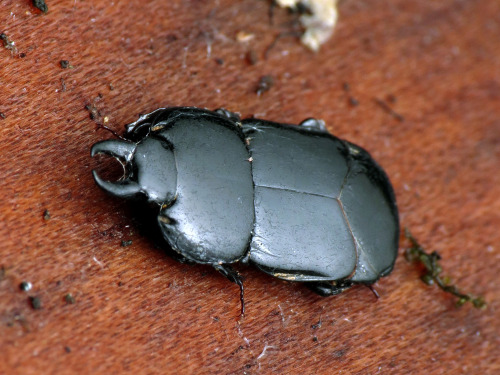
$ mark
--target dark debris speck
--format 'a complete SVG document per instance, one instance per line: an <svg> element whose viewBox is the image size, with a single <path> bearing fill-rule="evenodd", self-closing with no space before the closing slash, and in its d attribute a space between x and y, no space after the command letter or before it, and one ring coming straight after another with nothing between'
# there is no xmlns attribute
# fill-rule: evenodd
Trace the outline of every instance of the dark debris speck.
<svg viewBox="0 0 500 375"><path fill-rule="evenodd" d="M51 219L51 217L50 213L48 209L45 209L43 213L43 219L47 221Z"/></svg>
<svg viewBox="0 0 500 375"><path fill-rule="evenodd" d="M340 358L344 356L346 354L347 350L345 349L340 349L342 350L337 350L333 353L333 357L336 358Z"/></svg>
<svg viewBox="0 0 500 375"><path fill-rule="evenodd" d="M75 303L75 299L72 295L72 294L69 293L64 296L65 303L66 302L68 304L73 304Z"/></svg>
<svg viewBox="0 0 500 375"><path fill-rule="evenodd" d="M101 115L97 108L93 105L89 105L91 104L87 105L86 104L85 108L89 113L89 118L92 120L94 120Z"/></svg>
<svg viewBox="0 0 500 375"><path fill-rule="evenodd" d="M257 86L256 93L259 96L263 94L265 92L269 91L274 84L274 80L272 76L270 75L266 75L261 77Z"/></svg>
<svg viewBox="0 0 500 375"><path fill-rule="evenodd" d="M122 240L121 242L121 246L123 247L127 247L131 245L132 245L133 241L131 240Z"/></svg>
<svg viewBox="0 0 500 375"><path fill-rule="evenodd" d="M32 289L32 284L30 282L26 281L22 281L19 286L19 288L23 291L28 291Z"/></svg>
<svg viewBox="0 0 500 375"><path fill-rule="evenodd" d="M48 11L48 7L45 1L46 0L32 0L33 6L34 6L38 9L45 13L49 12Z"/></svg>
<svg viewBox="0 0 500 375"><path fill-rule="evenodd" d="M30 304L33 309L36 310L40 310L42 307L42 303L40 298L35 296L30 296L29 299Z"/></svg>
<svg viewBox="0 0 500 375"><path fill-rule="evenodd" d="M321 327L322 326L322 322L320 318L319 321L315 324L311 325L312 330L313 329L317 329Z"/></svg>
<svg viewBox="0 0 500 375"><path fill-rule="evenodd" d="M61 90L59 91L64 92L65 92L67 88L66 87L65 81L64 78L61 78Z"/></svg>
<svg viewBox="0 0 500 375"><path fill-rule="evenodd" d="M9 38L6 33L0 33L0 39L3 43L3 46L7 49L11 50L12 52L16 52L15 44Z"/></svg>
<svg viewBox="0 0 500 375"><path fill-rule="evenodd" d="M258 61L258 57L256 51L252 49L253 50L249 50L246 55L246 61L251 65L256 65Z"/></svg>
<svg viewBox="0 0 500 375"><path fill-rule="evenodd" d="M72 68L72 66L69 61L70 60L60 60L60 64L61 68L65 69L70 68Z"/></svg>
<svg viewBox="0 0 500 375"><path fill-rule="evenodd" d="M355 107L353 106L357 106L359 105L359 101L355 98L351 96L349 96L348 101L349 101L349 105Z"/></svg>

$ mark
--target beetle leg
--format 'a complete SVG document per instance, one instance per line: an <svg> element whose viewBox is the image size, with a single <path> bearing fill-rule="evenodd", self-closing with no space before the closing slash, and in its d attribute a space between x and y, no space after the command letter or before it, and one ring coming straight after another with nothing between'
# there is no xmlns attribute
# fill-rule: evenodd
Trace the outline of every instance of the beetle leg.
<svg viewBox="0 0 500 375"><path fill-rule="evenodd" d="M225 117L238 124L240 123L241 119L239 114L228 110L223 108L220 108L215 110L216 113Z"/></svg>
<svg viewBox="0 0 500 375"><path fill-rule="evenodd" d="M381 298L380 297L379 293L377 291L373 286L374 285L369 284L371 285L366 285L372 292L376 298L377 299Z"/></svg>
<svg viewBox="0 0 500 375"><path fill-rule="evenodd" d="M137 134L143 127L149 127L153 124L155 124L161 120L163 115L168 116L172 109L166 108L159 108L151 113L145 114L141 114L138 120L125 126L127 135Z"/></svg>
<svg viewBox="0 0 500 375"><path fill-rule="evenodd" d="M324 120L312 118L309 118L304 120L298 125L300 126L307 129L324 132L327 132Z"/></svg>
<svg viewBox="0 0 500 375"><path fill-rule="evenodd" d="M339 282L335 283L327 282L310 282L306 283L307 287L318 294L324 297L329 296L335 295L339 294L348 289L352 286L352 282L346 281L344 282Z"/></svg>
<svg viewBox="0 0 500 375"><path fill-rule="evenodd" d="M214 264L213 267L230 281L237 284L240 288L241 313L241 317L245 315L244 289L243 282L243 278L238 272L228 265L220 264Z"/></svg>

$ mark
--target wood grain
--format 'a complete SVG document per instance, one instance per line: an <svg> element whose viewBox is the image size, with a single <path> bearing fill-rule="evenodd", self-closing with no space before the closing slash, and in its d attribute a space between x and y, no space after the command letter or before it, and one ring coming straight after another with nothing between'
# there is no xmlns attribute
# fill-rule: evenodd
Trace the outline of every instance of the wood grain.
<svg viewBox="0 0 500 375"><path fill-rule="evenodd" d="M308 51L294 38L282 37L264 59L264 52L278 34L290 29L293 20L285 11L277 11L273 25L269 23L267 1L110 1L51 0L47 15L33 8L30 1L3 0L0 9L1 30L15 43L13 49L0 48L0 132L0 268L0 374L150 374L154 373L301 374L499 374L500 321L498 280L500 269L500 2L494 1L355 0L340 2L340 22L332 38L317 55ZM426 247L440 251L445 269L465 291L484 295L490 305L482 312L467 306L456 310L453 298L420 282L418 270L399 256L394 273L375 285L382 298L376 300L367 288L357 287L333 298L320 298L302 286L273 279L248 266L239 268L246 278L247 317L239 321L238 289L210 268L177 263L155 247L134 225L130 207L105 195L95 186L90 173L100 162L89 157L90 145L112 135L96 127L102 121L115 130L158 107L178 105L224 108L276 121L296 123L307 117L323 118L332 133L366 147L389 173L396 190L402 221ZM275 86L258 97L254 91L264 75L272 75ZM240 30L256 35L244 44L235 38ZM404 118L397 118L376 103L380 99ZM33 282L33 289L25 293L18 288L21 281ZM40 298L41 310L32 309L28 296ZM63 70L59 61L68 60L72 66ZM249 53L257 56L256 65L249 64ZM73 305L64 300L67 294L74 296ZM133 240L129 247L121 247L122 240Z"/></svg>

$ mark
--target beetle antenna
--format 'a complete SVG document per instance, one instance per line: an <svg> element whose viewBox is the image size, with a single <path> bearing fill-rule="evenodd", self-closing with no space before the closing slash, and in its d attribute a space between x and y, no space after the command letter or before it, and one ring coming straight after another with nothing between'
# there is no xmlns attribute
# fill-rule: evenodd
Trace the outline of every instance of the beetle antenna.
<svg viewBox="0 0 500 375"><path fill-rule="evenodd" d="M127 139L120 135L114 130L105 125L97 123L97 127L96 131L102 128L103 129L109 132L119 139L127 141Z"/></svg>

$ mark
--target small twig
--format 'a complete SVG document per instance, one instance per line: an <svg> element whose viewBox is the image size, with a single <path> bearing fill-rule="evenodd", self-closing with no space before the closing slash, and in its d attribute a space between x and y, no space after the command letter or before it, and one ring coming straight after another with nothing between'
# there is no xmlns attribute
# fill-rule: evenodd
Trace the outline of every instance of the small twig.
<svg viewBox="0 0 500 375"><path fill-rule="evenodd" d="M405 254L406 259L410 262L418 262L423 265L427 272L421 277L424 282L429 285L436 284L445 292L453 295L459 299L456 304L458 308L468 302L471 302L475 308L482 309L486 308L487 304L483 297L477 297L470 294L464 294L454 285L449 285L450 279L447 277L441 277L442 268L438 262L441 258L439 254L435 251L429 254L418 242L413 236L407 228L405 228L405 237L411 242L411 247L406 249Z"/></svg>
<svg viewBox="0 0 500 375"><path fill-rule="evenodd" d="M380 99L376 98L374 98L374 102L380 107L387 113L400 122L402 122L404 121L404 117L400 114L395 111L384 101Z"/></svg>
<svg viewBox="0 0 500 375"><path fill-rule="evenodd" d="M282 32L278 34L270 45L265 49L264 54L264 59L267 60L269 53L276 45L279 40L286 37L292 37L299 38L302 34L301 32L295 31L289 31L287 32Z"/></svg>

